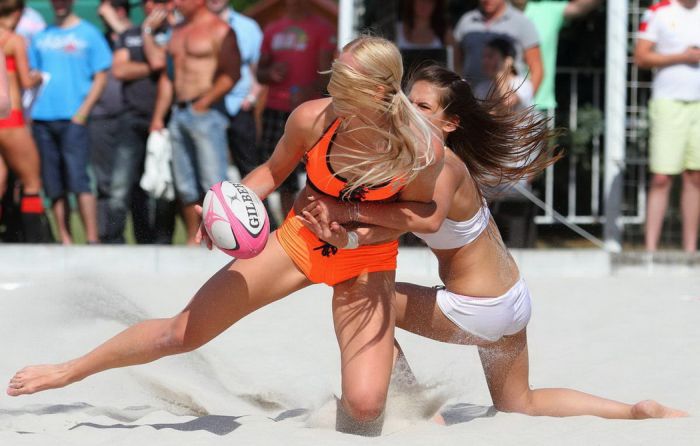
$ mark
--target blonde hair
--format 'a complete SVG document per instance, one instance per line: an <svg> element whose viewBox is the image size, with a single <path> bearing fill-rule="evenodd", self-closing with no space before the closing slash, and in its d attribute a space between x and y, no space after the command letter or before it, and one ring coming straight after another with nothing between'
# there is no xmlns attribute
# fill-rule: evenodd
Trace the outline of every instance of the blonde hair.
<svg viewBox="0 0 700 446"><path fill-rule="evenodd" d="M343 52L349 52L354 58L354 67L336 60L332 66L328 90L333 99L333 107L340 116L357 118L364 125L351 130L342 125L339 132L348 135L355 131L370 130L377 133L377 145L370 147L357 141L356 147L344 147L348 153L338 156L346 159L348 166L338 171L340 175L349 173L346 199L353 190L364 187L377 187L396 179L405 184L413 180L421 170L432 163L434 156L432 145L433 130L431 125L410 102L401 89L403 67L400 52L392 42L382 38L370 36L362 36L350 42L343 48Z"/></svg>

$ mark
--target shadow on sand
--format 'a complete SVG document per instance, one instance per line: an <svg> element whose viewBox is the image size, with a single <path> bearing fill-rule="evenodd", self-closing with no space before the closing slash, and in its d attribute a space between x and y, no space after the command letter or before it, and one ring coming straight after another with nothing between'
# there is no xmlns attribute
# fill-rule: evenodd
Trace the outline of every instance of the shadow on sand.
<svg viewBox="0 0 700 446"><path fill-rule="evenodd" d="M108 424L101 424L89 422L78 423L68 430L74 430L80 428L109 429L133 429L141 427L150 427L157 430L170 429L181 431L205 431L221 436L230 434L243 424L238 420L247 416L205 415L180 423L149 423L139 424L134 422L156 409L147 406L133 407L118 409L92 406L86 403L79 402L71 404L67 404L32 406L21 409L0 409L0 416L43 415L76 412L80 411L94 415L98 414L107 416L124 423ZM487 418L495 416L498 411L492 406L483 406L467 403L458 403L443 407L439 412L446 426L468 422L478 418ZM274 417L267 417L274 422L279 422L299 417L306 417L310 413L309 409L297 408L286 410ZM28 434L33 433L24 431L17 433Z"/></svg>
<svg viewBox="0 0 700 446"><path fill-rule="evenodd" d="M71 428L70 430L76 429L82 427L87 427L101 429L130 429L147 426L157 430L166 429L172 429L180 431L206 431L221 436L226 435L232 432L242 425L238 420L247 416L239 416L206 415L181 423L136 424L121 424L105 425L94 423L80 423ZM305 415L309 412L307 409L300 408L287 410L281 413L277 416L269 419L276 422Z"/></svg>
<svg viewBox="0 0 700 446"><path fill-rule="evenodd" d="M131 429L148 426L157 430L166 429L172 429L180 431L207 431L214 434L222 436L230 433L242 425L235 420L242 418L239 416L206 415L181 423L136 424L121 424L105 425L93 423L80 423L69 429L72 430L83 427L87 427L101 429Z"/></svg>
<svg viewBox="0 0 700 446"><path fill-rule="evenodd" d="M466 403L457 403L459 404L448 405L441 409L439 413L442 417L446 426L468 422L478 418L488 418L493 417L499 412L492 406L482 406Z"/></svg>
<svg viewBox="0 0 700 446"><path fill-rule="evenodd" d="M0 409L0 416L47 415L66 413L82 412L92 415L100 415L109 417L122 423L108 424L101 424L89 422L78 423L68 430L74 430L80 428L109 429L133 429L141 427L150 427L157 430L166 429L172 429L180 431L205 431L221 436L229 434L242 425L238 420L247 416L204 415L181 423L149 423L139 424L134 422L156 409L148 406L130 407L123 409L119 409L103 407L98 407L82 402L77 402L70 404L42 405L28 406L21 409ZM272 421L277 422L307 415L309 411L303 408L284 410L275 417L267 417ZM18 431L16 433L29 434L34 432Z"/></svg>

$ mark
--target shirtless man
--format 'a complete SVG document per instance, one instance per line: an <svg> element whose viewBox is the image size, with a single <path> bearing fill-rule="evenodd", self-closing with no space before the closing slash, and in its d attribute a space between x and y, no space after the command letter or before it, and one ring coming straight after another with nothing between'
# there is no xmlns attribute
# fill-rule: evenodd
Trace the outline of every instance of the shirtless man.
<svg viewBox="0 0 700 446"><path fill-rule="evenodd" d="M226 132L228 124L223 99L240 77L240 57L234 33L226 23L206 8L205 0L174 0L175 7L183 15L183 21L175 27L167 49L168 60L166 70L160 75L157 100L150 131L156 131L164 128L164 119L169 107L173 105L168 127L173 147L173 168L175 188L183 207L183 213L188 235L188 244L193 244L199 225L199 217L195 211L195 206L211 185L225 179L228 160L227 136Z"/></svg>

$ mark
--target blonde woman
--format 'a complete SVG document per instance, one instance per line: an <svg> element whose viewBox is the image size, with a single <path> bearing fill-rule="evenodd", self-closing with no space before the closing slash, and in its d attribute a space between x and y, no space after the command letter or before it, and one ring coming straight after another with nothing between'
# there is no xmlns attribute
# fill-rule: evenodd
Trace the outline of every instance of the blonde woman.
<svg viewBox="0 0 700 446"><path fill-rule="evenodd" d="M439 138L433 138L430 123L415 110L401 90L402 62L398 49L386 39L363 36L348 44L333 65L328 89L332 98L304 102L290 116L283 135L270 159L242 180L264 200L293 170L304 157L309 167L309 184L287 219L257 257L230 263L206 282L183 311L171 318L146 321L129 328L85 355L61 364L29 367L19 371L10 382L6 393L15 396L64 386L106 369L150 362L163 356L190 351L208 342L244 316L313 283L325 283L333 287L333 317L341 355L342 397L339 403L339 430L378 435L392 367L394 319L393 296L397 249L396 240L370 247L359 247L352 242L340 247L326 245L313 236L294 215L304 207L311 189L346 200L407 200L430 203L435 180L442 166L442 146Z"/></svg>

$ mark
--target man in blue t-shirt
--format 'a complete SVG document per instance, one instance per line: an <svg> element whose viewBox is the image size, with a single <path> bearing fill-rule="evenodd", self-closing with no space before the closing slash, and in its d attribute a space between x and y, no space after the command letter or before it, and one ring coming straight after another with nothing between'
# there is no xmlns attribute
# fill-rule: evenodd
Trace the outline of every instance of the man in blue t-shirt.
<svg viewBox="0 0 700 446"><path fill-rule="evenodd" d="M43 187L47 197L52 200L52 207L62 243L70 245L73 241L67 221L69 214L66 197L67 192L76 194L80 213L88 243L97 243L98 239L95 196L92 192L88 175L89 141L86 122L94 105L101 95L107 80L107 71L111 65L111 52L105 38L96 27L81 19L72 12L73 0L51 0L56 22L34 37L29 52L30 66L44 74L44 82L39 95L32 108L33 132L41 155Z"/></svg>

